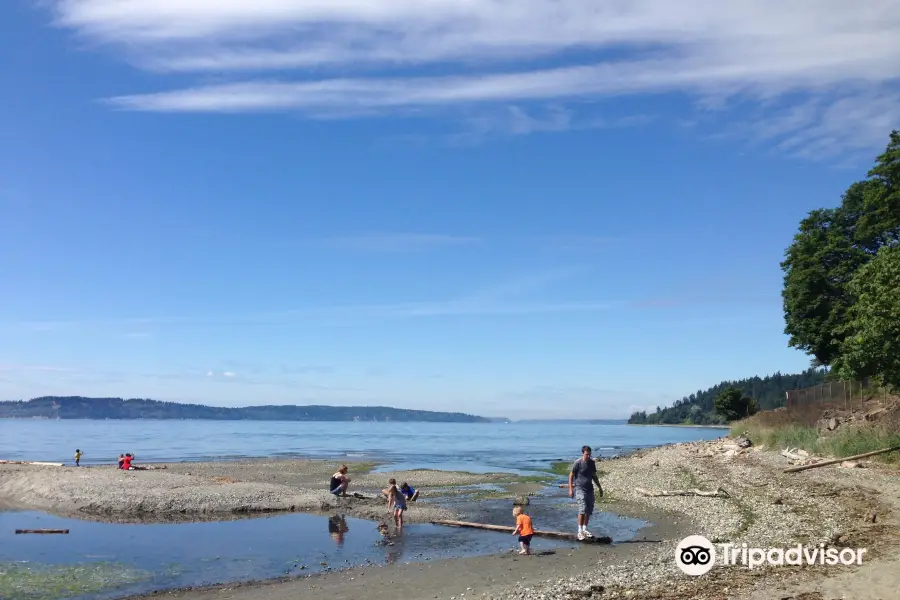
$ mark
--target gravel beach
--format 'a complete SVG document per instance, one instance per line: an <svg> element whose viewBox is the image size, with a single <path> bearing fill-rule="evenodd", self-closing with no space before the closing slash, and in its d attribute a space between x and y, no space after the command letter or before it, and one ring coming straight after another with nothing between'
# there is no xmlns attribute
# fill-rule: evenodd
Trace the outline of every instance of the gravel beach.
<svg viewBox="0 0 900 600"><path fill-rule="evenodd" d="M606 494L598 509L652 520L656 525L641 531L635 541L607 546L591 545L528 558L511 554L382 567L355 568L297 580L222 586L210 589L166 592L161 596L179 600L298 600L317 598L386 600L398 597L447 599L488 598L499 600L568 600L580 598L703 599L768 599L895 598L900 582L900 563L896 557L900 487L895 471L872 463L866 468L848 469L829 467L792 474L781 473L789 464L778 454L752 449L735 454L722 447L725 440L662 447L603 462L601 478ZM701 534L715 542L747 543L751 547L789 547L798 544L868 548L867 561L860 567L769 567L753 569L718 566L702 577L688 577L675 566L674 551L678 541L690 534ZM689 489L726 490L725 497L674 496L645 497L637 488L653 491ZM844 590L855 590L852 596L843 595Z"/></svg>

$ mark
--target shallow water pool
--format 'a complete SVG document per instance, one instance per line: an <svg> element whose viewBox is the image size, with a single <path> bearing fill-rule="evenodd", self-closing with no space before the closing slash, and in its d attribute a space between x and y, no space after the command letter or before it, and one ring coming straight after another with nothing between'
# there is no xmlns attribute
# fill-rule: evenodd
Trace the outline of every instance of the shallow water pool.
<svg viewBox="0 0 900 600"><path fill-rule="evenodd" d="M422 524L407 524L401 536L387 539L379 531L375 522L334 515L330 518L302 513L231 521L179 524L110 524L62 518L38 512L20 512L0 512L0 597L4 596L2 585L27 569L36 580L47 567L77 571L90 580L89 593L76 593L80 586L72 584L61 589L51 586L22 600L108 599L155 590L308 574L366 564L382 565L397 562L414 562L511 551L517 540L509 534ZM534 498L529 510L538 529L574 530L575 511L559 498ZM611 535L616 542L632 539L645 522L598 512L593 529L596 535ZM474 517L481 522L513 525L509 500L478 501ZM70 529L69 535L14 535L14 529ZM572 547L572 543L536 538L532 546L538 551ZM97 588L97 580L109 580L109 586ZM3 584L4 567L9 574Z"/></svg>

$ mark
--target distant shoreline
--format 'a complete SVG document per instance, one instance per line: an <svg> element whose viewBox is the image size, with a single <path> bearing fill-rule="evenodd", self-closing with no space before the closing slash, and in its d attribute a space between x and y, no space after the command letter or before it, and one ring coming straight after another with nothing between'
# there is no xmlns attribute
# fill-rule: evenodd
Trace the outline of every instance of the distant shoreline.
<svg viewBox="0 0 900 600"><path fill-rule="evenodd" d="M690 428L701 428L724 429L730 429L730 425L707 425L685 424L638 424L626 423L627 425L632 426L659 427L667 427Z"/></svg>

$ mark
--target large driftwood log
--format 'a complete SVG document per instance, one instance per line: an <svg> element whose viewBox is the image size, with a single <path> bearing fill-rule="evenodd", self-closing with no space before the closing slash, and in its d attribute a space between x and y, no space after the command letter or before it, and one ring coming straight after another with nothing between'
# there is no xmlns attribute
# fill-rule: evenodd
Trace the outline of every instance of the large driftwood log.
<svg viewBox="0 0 900 600"><path fill-rule="evenodd" d="M635 488L635 490L642 495L650 497L683 496L720 497L718 498L730 498L730 494L725 490L721 488L714 491L706 491L697 489L679 490L650 491L642 488Z"/></svg>
<svg viewBox="0 0 900 600"><path fill-rule="evenodd" d="M69 529L17 529L14 534L69 534Z"/></svg>
<svg viewBox="0 0 900 600"><path fill-rule="evenodd" d="M470 528L509 533L513 532L516 528L509 526L504 526L448 520L436 520L431 522L432 524L465 528ZM582 541L588 543L598 543L609 544L612 540L607 536L599 536L582 540L577 540L577 535L571 533L535 530L534 534L535 536L576 541Z"/></svg>
<svg viewBox="0 0 900 600"><path fill-rule="evenodd" d="M785 473L791 473L830 465L848 461L856 460L895 451L900 451L900 445L871 452L870 452L847 457L823 461L815 463L788 468L783 471Z"/></svg>

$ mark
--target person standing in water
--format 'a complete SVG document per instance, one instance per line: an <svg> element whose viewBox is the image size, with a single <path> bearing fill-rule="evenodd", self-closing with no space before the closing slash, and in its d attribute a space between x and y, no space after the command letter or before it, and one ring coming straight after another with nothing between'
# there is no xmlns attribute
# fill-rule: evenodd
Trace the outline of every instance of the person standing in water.
<svg viewBox="0 0 900 600"><path fill-rule="evenodd" d="M592 450L590 446L582 446L582 456L573 463L568 479L569 497L575 499L578 507L578 529L577 540L583 540L594 537L587 527L593 511L595 498L593 486L595 482L602 498L603 491L598 478L596 464L592 457Z"/></svg>
<svg viewBox="0 0 900 600"><path fill-rule="evenodd" d="M388 510L392 511L395 523L398 529L402 529L403 523L403 512L407 509L406 496L400 491L394 478L390 478L388 487L383 491L388 498Z"/></svg>

